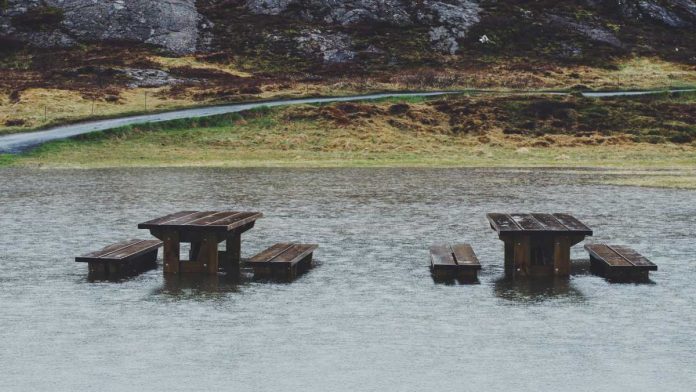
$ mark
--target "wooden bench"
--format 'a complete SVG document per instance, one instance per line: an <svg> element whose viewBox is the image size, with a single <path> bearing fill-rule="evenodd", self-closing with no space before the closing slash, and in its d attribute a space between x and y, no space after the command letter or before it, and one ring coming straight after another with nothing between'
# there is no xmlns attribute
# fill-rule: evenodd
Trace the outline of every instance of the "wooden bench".
<svg viewBox="0 0 696 392"><path fill-rule="evenodd" d="M162 245L162 241L156 240L147 240L131 239L107 246L100 250L76 257L75 262L88 262L90 279L100 280L107 279L118 279L125 276L134 275L156 267L156 263L158 250Z"/></svg>
<svg viewBox="0 0 696 392"><path fill-rule="evenodd" d="M602 276L613 281L647 281L649 278L649 271L653 271L657 270L657 266L640 254L632 249L624 246L601 244L586 244L585 248L590 254L591 269L592 273Z"/></svg>
<svg viewBox="0 0 696 392"><path fill-rule="evenodd" d="M269 278L289 281L293 280L300 274L311 268L314 249L318 249L318 245L290 243L280 243L274 245L249 259L246 264L253 269L255 278Z"/></svg>
<svg viewBox="0 0 696 392"><path fill-rule="evenodd" d="M457 279L468 282L475 282L478 278L478 271L481 270L481 265L477 257L472 248L469 244L436 244L430 247L431 267L431 271L435 280L446 280Z"/></svg>

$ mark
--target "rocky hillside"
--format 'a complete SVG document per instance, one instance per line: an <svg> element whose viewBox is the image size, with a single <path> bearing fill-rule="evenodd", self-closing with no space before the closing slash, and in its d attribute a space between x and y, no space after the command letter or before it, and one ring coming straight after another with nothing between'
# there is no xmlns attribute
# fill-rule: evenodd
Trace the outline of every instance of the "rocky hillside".
<svg viewBox="0 0 696 392"><path fill-rule="evenodd" d="M321 64L386 62L390 64L439 59L443 54L469 58L473 56L518 56L547 57L569 61L592 61L596 55L631 53L658 55L686 62L696 62L696 3L692 0L588 0L580 1L412 0L166 0L160 1L126 0L0 0L0 37L6 45L12 43L40 48L73 46L96 41L125 42L151 45L175 54L211 52L264 59L273 62L283 57L282 64L306 65L310 62Z"/></svg>
<svg viewBox="0 0 696 392"><path fill-rule="evenodd" d="M82 42L107 41L125 41L149 44L164 48L176 54L192 53L199 49L207 25L204 17L199 14L195 0L165 0L161 1L115 0L96 1L90 0L1 0L0 5L0 36L9 41L14 41L40 48L59 47L70 47Z"/></svg>

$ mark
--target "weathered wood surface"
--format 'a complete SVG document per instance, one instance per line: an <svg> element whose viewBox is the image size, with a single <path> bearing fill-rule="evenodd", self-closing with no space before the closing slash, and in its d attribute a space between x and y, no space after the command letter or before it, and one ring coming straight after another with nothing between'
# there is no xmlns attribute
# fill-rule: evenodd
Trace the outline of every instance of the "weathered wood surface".
<svg viewBox="0 0 696 392"><path fill-rule="evenodd" d="M592 230L573 216L561 213L548 214L542 213L489 213L487 215L491 228L497 232L500 238L505 244L505 270L507 275L515 277L570 276L570 248L583 240L585 236L593 234Z"/></svg>
<svg viewBox="0 0 696 392"><path fill-rule="evenodd" d="M293 280L301 273L307 270L311 267L313 253L318 247L318 245L310 244L284 243L278 243L254 256L246 262L248 265L253 268L255 277L264 278L271 278L286 280Z"/></svg>
<svg viewBox="0 0 696 392"><path fill-rule="evenodd" d="M134 275L155 268L158 250L162 245L162 241L156 240L143 240L131 239L107 246L97 251L91 252L81 256L76 257L75 262L88 262L89 279L94 280L115 280Z"/></svg>
<svg viewBox="0 0 696 392"><path fill-rule="evenodd" d="M596 244L586 244L585 248L590 254L594 258L604 263L609 267L614 268L629 268L653 271L657 270L657 266L639 253L628 247L618 245Z"/></svg>
<svg viewBox="0 0 696 392"><path fill-rule="evenodd" d="M164 274L193 273L206 273L210 275L216 275L221 266L230 275L239 277L240 273L241 243L241 234L254 226L256 220L260 219L263 215L258 212L218 211L181 211L139 224L139 229L149 229L152 235L164 241ZM181 260L180 249L181 243L190 243L189 260ZM226 251L220 255L217 250L217 245L222 242L226 242Z"/></svg>
<svg viewBox="0 0 696 392"><path fill-rule="evenodd" d="M596 244L589 244L584 247L590 253L591 271L595 274L602 276L612 281L649 281L649 271L653 271L657 270L657 266L639 253L630 248L618 245Z"/></svg>
<svg viewBox="0 0 696 392"><path fill-rule="evenodd" d="M182 211L138 224L138 228L143 229L170 229L179 230L183 229L191 231L231 231L255 221L263 217L263 214L259 212L217 211Z"/></svg>
<svg viewBox="0 0 696 392"><path fill-rule="evenodd" d="M533 213L535 214L526 214L516 213L512 214L494 213L489 213L487 216L492 228L500 234L504 234L509 233L513 234L525 232L536 233L570 233L580 235L592 235L593 233L591 229L577 219L570 215L561 213L549 214Z"/></svg>
<svg viewBox="0 0 696 392"><path fill-rule="evenodd" d="M107 246L97 251L92 252L76 257L75 262L81 262L104 261L123 261L156 250L163 245L162 241L156 240L145 240L131 239Z"/></svg>
<svg viewBox="0 0 696 392"><path fill-rule="evenodd" d="M478 272L482 267L472 247L468 244L435 244L430 247L431 267L431 271L435 280L446 279L457 279L476 280Z"/></svg>

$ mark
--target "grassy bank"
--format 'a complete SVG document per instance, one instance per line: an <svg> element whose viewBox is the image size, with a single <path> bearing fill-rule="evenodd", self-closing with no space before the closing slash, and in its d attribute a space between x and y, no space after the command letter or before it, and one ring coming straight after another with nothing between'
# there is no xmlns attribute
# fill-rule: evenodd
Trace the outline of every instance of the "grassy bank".
<svg viewBox="0 0 696 392"><path fill-rule="evenodd" d="M696 94L673 96L666 94L660 97L607 100L577 98L469 97L386 99L378 102L340 103L255 110L243 113L125 128L52 143L24 155L0 158L0 164L10 166L81 168L122 167L179 167L202 166L227 167L562 167L570 168L587 167L620 170L627 175L614 180L615 184L696 188L696 113L693 109Z"/></svg>
<svg viewBox="0 0 696 392"><path fill-rule="evenodd" d="M127 88L128 81L122 78L106 81L102 75L87 75L78 83L70 78L60 79L30 70L18 68L3 69L6 75L0 78L0 134L24 132L43 127L87 120L208 105L248 101L315 96L351 95L385 91L415 91L485 89L503 92L513 90L566 90L579 89L612 90L687 88L696 86L696 72L693 67L652 58L632 58L617 62L616 67L602 68L580 65L556 65L537 70L514 62L501 62L478 67L410 68L387 74L368 74L363 77L347 76L324 76L317 78L281 75L260 77L248 72L242 72L232 64L223 65L205 62L190 57L177 59L145 55L150 67L162 69L179 81L172 85L153 88ZM12 66L0 63L0 68ZM26 86L21 84L17 81L26 81Z"/></svg>

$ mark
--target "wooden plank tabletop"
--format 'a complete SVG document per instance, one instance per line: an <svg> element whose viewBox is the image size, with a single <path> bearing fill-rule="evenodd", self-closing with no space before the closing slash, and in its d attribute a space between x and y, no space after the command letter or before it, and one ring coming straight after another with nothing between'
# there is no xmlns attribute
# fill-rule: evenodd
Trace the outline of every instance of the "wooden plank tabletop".
<svg viewBox="0 0 696 392"><path fill-rule="evenodd" d="M492 228L499 233L519 233L523 232L544 233L566 233L588 235L593 235L592 230L573 216L561 213L548 214L542 213L515 213L511 214L497 213L489 213L487 216Z"/></svg>
<svg viewBox="0 0 696 392"><path fill-rule="evenodd" d="M230 231L255 221L263 217L263 213L257 212L221 211L182 211L171 214L138 224L138 229L169 229L199 231Z"/></svg>

